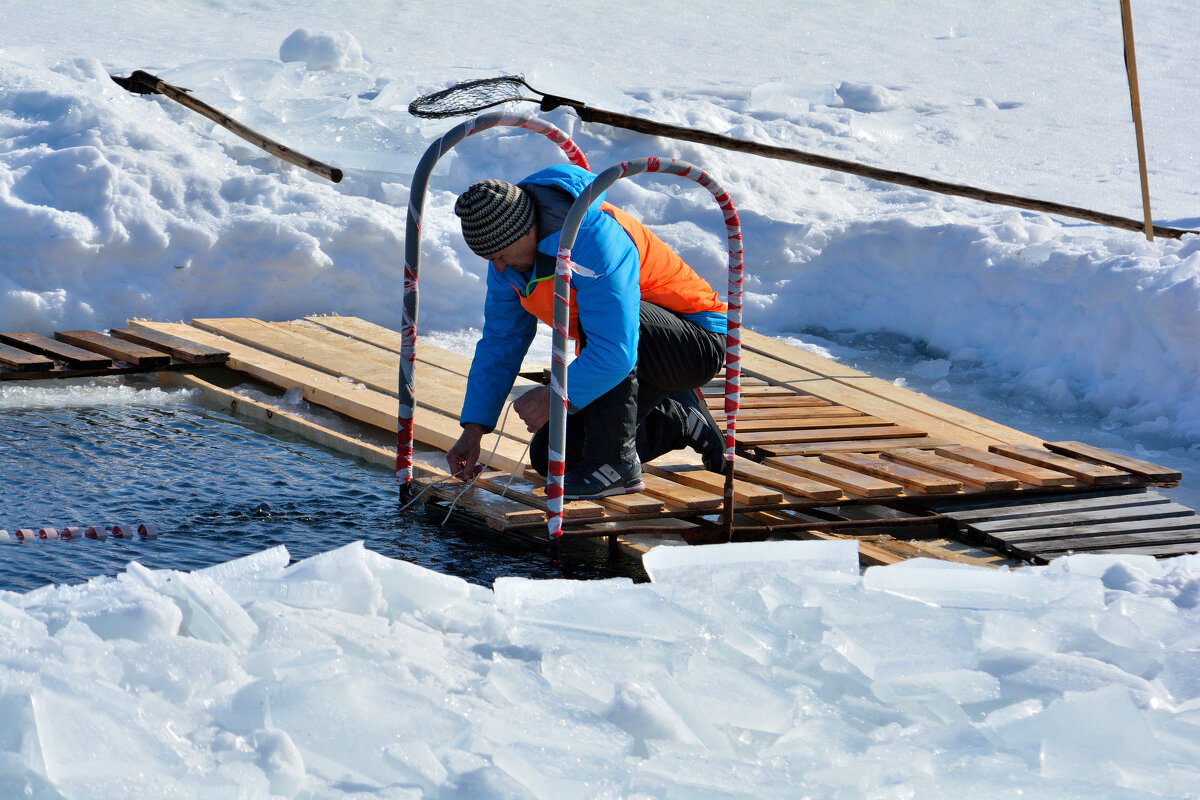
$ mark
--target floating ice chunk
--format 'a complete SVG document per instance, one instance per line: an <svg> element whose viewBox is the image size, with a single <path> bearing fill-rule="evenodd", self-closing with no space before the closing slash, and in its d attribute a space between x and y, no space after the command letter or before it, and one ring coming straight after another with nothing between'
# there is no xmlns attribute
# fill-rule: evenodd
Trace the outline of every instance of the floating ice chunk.
<svg viewBox="0 0 1200 800"><path fill-rule="evenodd" d="M574 641L581 646L598 643L614 637L669 642L700 639L703 633L702 618L660 594L649 584L634 585L627 579L613 579L601 581L539 581L514 578L499 578L494 585L497 607L510 613L517 626L508 632L512 643L525 645L539 643L551 649L567 641Z"/></svg>
<svg viewBox="0 0 1200 800"><path fill-rule="evenodd" d="M302 757L310 772L317 771L334 781L349 773L370 785L387 785L409 773L384 754L384 746L417 738L428 742L452 743L467 735L473 727L468 720L449 709L450 704L431 700L395 681L392 676L378 674L366 661L350 660L347 672L328 678L308 679L299 670L282 680L259 680L239 690L218 718L228 729L248 735L259 729L284 731L301 750Z"/></svg>
<svg viewBox="0 0 1200 800"><path fill-rule="evenodd" d="M410 739L400 743L388 745L384 750L385 758L403 771L403 776L399 780L406 783L417 783L427 795L435 795L438 787L447 781L449 773L446 767L427 743L418 739Z"/></svg>
<svg viewBox="0 0 1200 800"><path fill-rule="evenodd" d="M139 582L177 601L182 614L181 631L202 640L220 643L232 643L242 647L247 647L259 628L246 612L216 581L205 575L166 570L152 571L136 562L130 562L123 578Z"/></svg>
<svg viewBox="0 0 1200 800"><path fill-rule="evenodd" d="M402 612L419 612L439 610L453 604L470 600L491 599L491 593L484 588L475 586L458 577L439 573L402 560L391 559L371 551L365 551L366 564L380 584L382 593L387 603L387 613L393 619Z"/></svg>
<svg viewBox="0 0 1200 800"><path fill-rule="evenodd" d="M571 797L593 797L618 796L619 783L617 766L619 761L597 758L586 750L578 751L575 741L565 744L551 741L542 743L520 742L498 748L491 753L494 764L521 784L527 791L519 796L556 800Z"/></svg>
<svg viewBox="0 0 1200 800"><path fill-rule="evenodd" d="M337 595L328 597L328 606L359 614L379 614L386 606L380 582L370 568L368 554L360 540L311 557L287 568L283 574L283 580L289 583L299 583L307 581L317 581L337 587Z"/></svg>
<svg viewBox="0 0 1200 800"><path fill-rule="evenodd" d="M45 639L49 633L47 625L43 622L30 615L27 611L12 605L0 598L0 652L6 653L23 649L35 640Z"/></svg>
<svg viewBox="0 0 1200 800"><path fill-rule="evenodd" d="M172 703L185 703L197 693L207 693L213 686L229 681L242 684L249 679L229 647L194 638L175 636L155 639L122 653L122 679L128 687L156 692Z"/></svg>
<svg viewBox="0 0 1200 800"><path fill-rule="evenodd" d="M303 61L309 70L322 70L334 72L361 71L364 66L363 51L355 37L348 32L321 32L300 28L292 32L280 46L279 57L282 62Z"/></svg>
<svg viewBox="0 0 1200 800"><path fill-rule="evenodd" d="M0 757L7 757L9 764L0 759L0 788L11 766L20 765L20 772L44 778L46 774L46 765L38 732L33 697L26 691L20 691L12 686L5 686L0 696L0 719L3 723L0 727ZM14 793L9 796L18 797L20 793ZM18 769L12 772L19 775Z"/></svg>
<svg viewBox="0 0 1200 800"><path fill-rule="evenodd" d="M37 605L38 613L45 620L51 632L57 631L74 619L86 625L101 638L106 640L123 639L145 642L164 637L173 637L179 632L183 614L177 604L156 590L139 582L98 578L79 586L48 587L26 596Z"/></svg>
<svg viewBox="0 0 1200 800"><path fill-rule="evenodd" d="M952 670L971 667L974 661L977 623L949 613L900 617L880 620L838 624L825 634L824 641L869 678L875 679L917 673Z"/></svg>
<svg viewBox="0 0 1200 800"><path fill-rule="evenodd" d="M792 727L794 716L794 700L788 692L745 670L739 665L724 663L705 656L693 656L676 681L681 690L693 697L704 698L704 702L697 704L696 711L716 727L732 726L748 730L782 734Z"/></svg>
<svg viewBox="0 0 1200 800"><path fill-rule="evenodd" d="M198 570L196 574L205 575L223 584L229 579L246 580L267 580L277 578L290 561L290 555L285 545L278 545L250 555Z"/></svg>
<svg viewBox="0 0 1200 800"><path fill-rule="evenodd" d="M857 577L859 570L857 542L852 540L839 541L793 541L734 543L689 547L655 547L643 556L643 564L653 582L703 584L719 574L733 574L737 580L764 583L776 576L791 577L814 571L834 572Z"/></svg>
<svg viewBox="0 0 1200 800"><path fill-rule="evenodd" d="M871 686L873 693L881 700L891 703L944 695L959 704L976 703L1000 699L1000 683L995 676L979 670L960 669L892 677L874 681Z"/></svg>
<svg viewBox="0 0 1200 800"><path fill-rule="evenodd" d="M1164 658L1163 669L1158 677L1177 705L1200 698L1200 647L1169 652Z"/></svg>
<svg viewBox="0 0 1200 800"><path fill-rule="evenodd" d="M1081 584L1067 579L1054 580L1023 570L1010 571L962 564L948 569L944 563L928 559L913 559L902 564L867 568L863 576L863 588L891 593L945 607L981 609L1027 609L1058 601Z"/></svg>
<svg viewBox="0 0 1200 800"><path fill-rule="evenodd" d="M516 612L556 602L563 599L573 599L582 602L603 602L607 599L616 599L627 589L633 586L632 579L618 578L599 581L581 581L560 579L540 580L511 577L500 577L494 582L493 589L497 607L505 611Z"/></svg>
<svg viewBox="0 0 1200 800"><path fill-rule="evenodd" d="M1051 653L1034 664L1011 674L1002 676L1002 683L1021 685L1045 692L1062 693L1080 691L1089 691L1117 685L1145 699L1155 694L1153 687L1145 679L1128 673L1116 666L1088 656L1071 653Z"/></svg>

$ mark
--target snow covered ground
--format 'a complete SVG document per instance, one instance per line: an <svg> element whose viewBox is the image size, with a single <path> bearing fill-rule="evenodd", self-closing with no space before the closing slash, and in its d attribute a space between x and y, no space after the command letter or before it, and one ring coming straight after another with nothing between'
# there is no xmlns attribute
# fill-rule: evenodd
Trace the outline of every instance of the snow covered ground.
<svg viewBox="0 0 1200 800"><path fill-rule="evenodd" d="M190 576L131 567L120 579L0 596L0 711L0 786L35 796L887 796L1195 796L1200 729L1200 562L1077 558L1007 574L916 564L857 573L816 545L756 555L736 569L661 567L652 584L500 581L494 593L350 547L288 568L282 551ZM792 2L562 5L498 3L151 2L30 4L0 0L0 315L5 331L109 327L132 317L357 315L395 327L410 170L428 142L451 123L418 122L405 111L413 96L467 78L522 72L534 87L610 109L948 180L1141 218L1137 171L1116 4ZM590 125L556 111L547 117L573 134L597 170L630 156L679 156L714 171L743 214L749 291L746 322L1047 438L1079 438L1185 470L1184 503L1199 500L1200 403L1200 237L1163 240ZM1169 226L1200 227L1194 176L1200 172L1200 54L1190 2L1164 0L1134 6L1154 219ZM515 179L561 157L539 137L499 130L474 137L441 162L425 210L421 329L464 347L481 321L482 266L458 237L450 203L473 179ZM621 182L611 195L722 286L721 220L707 192L655 177ZM336 186L275 161L172 102L129 95L107 78L140 68L156 73L260 131L347 172Z"/></svg>

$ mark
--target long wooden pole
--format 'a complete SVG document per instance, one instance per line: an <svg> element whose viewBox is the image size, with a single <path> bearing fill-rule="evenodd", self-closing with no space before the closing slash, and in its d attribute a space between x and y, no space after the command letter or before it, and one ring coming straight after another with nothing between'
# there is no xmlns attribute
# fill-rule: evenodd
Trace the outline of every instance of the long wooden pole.
<svg viewBox="0 0 1200 800"><path fill-rule="evenodd" d="M1142 222L1120 216L1069 205L1034 199L947 182L805 152L790 148L753 142L706 131L662 123L594 108L570 100L558 105L570 105L584 122L596 122L652 135L663 136L817 167L924 190L1096 222L1112 227L1139 232L1145 230ZM1178 239L1186 234L1200 231L1155 225L1152 229L1161 236ZM553 106L554 96L546 96Z"/></svg>
<svg viewBox="0 0 1200 800"><path fill-rule="evenodd" d="M1127 72L1138 156L1144 217L1144 228L1147 239L1152 242L1154 238L1154 227L1152 222L1146 158L1139 96L1130 0L1120 0L1124 42L1124 55Z"/></svg>
<svg viewBox="0 0 1200 800"><path fill-rule="evenodd" d="M195 98L184 89L168 83L144 71L138 70L131 74L129 78L119 78L113 75L113 80L129 91L145 94L162 94L209 119L238 136L282 160L307 170L336 183L342 180L343 174L341 170L295 151L253 130L222 112Z"/></svg>

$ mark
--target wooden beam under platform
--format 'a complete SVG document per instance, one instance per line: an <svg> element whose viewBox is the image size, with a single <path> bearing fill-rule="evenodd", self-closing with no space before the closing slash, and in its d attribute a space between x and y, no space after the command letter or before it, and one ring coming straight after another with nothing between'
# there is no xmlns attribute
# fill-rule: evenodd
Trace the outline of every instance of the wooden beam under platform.
<svg viewBox="0 0 1200 800"><path fill-rule="evenodd" d="M939 507L947 503L981 503L994 507L1023 503L1030 497L1069 500L1105 486L1138 491L1179 481L1178 473L1079 443L1050 443L747 330L742 358L746 373L734 486L735 538L750 540L774 535L858 539L864 563L883 563L916 555L985 564L1010 563L1009 559L1038 560L1069 545L1061 535L1037 552L971 529ZM223 369L281 391L299 389L306 401L356 421L382 439L373 444L348 444L319 433L314 437L388 465L394 463L400 333L354 317L314 316L283 323L241 318L195 320L190 324L132 320L121 337L146 344L152 339L174 343L173 358L190 349L227 353ZM530 471L526 450L530 435L512 414L483 443L488 469L472 487L445 474L444 453L456 441L470 358L421 342L417 345L415 426L417 483L427 498L455 504L499 530L546 542L543 481ZM695 453L677 451L644 466L648 489L644 494L566 503L563 528L567 538L619 539L638 549L658 536L691 542L720 538L724 478L705 471ZM265 408L214 384L219 402L298 425L290 412ZM721 424L724 418L719 379L703 391ZM514 387L518 393L543 380L542 368L530 365ZM1083 530L1071 547L1095 541L1102 532ZM193 386L206 386L202 376L176 378ZM1176 523L1157 522L1156 532L1175 530ZM1126 531L1130 547L1142 542L1134 532Z"/></svg>

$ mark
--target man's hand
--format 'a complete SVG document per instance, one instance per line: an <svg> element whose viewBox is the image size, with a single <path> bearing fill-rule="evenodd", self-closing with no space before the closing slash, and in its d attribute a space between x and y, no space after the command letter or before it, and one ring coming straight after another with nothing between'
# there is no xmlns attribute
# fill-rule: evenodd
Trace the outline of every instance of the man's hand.
<svg viewBox="0 0 1200 800"><path fill-rule="evenodd" d="M513 407L521 418L526 423L528 432L536 432L549 421L551 392L549 386L537 386L527 391L514 402Z"/></svg>
<svg viewBox="0 0 1200 800"><path fill-rule="evenodd" d="M460 437L447 453L446 460L451 474L464 480L470 480L477 476L483 469L483 465L478 463L481 447L480 443L485 430L481 425L467 422Z"/></svg>

